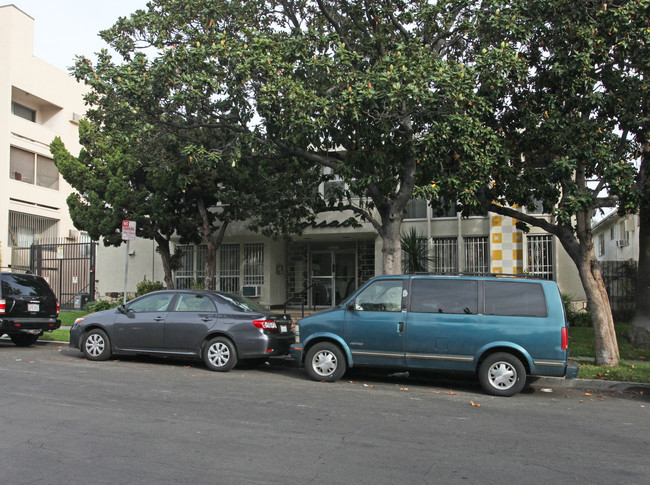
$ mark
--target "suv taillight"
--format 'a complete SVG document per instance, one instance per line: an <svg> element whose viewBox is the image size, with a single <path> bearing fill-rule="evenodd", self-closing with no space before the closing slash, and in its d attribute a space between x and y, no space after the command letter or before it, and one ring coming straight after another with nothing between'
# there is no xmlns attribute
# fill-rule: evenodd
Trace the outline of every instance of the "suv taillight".
<svg viewBox="0 0 650 485"><path fill-rule="evenodd" d="M56 302L56 308L57 316L60 312L60 306L58 300Z"/></svg>
<svg viewBox="0 0 650 485"><path fill-rule="evenodd" d="M277 329L277 326L275 321L271 320L255 320L251 323L256 327L262 329Z"/></svg>
<svg viewBox="0 0 650 485"><path fill-rule="evenodd" d="M6 311L6 300L4 299L0 299L0 314L4 314Z"/></svg>
<svg viewBox="0 0 650 485"><path fill-rule="evenodd" d="M562 336L561 338L562 350L568 350L568 328L566 327L562 327Z"/></svg>

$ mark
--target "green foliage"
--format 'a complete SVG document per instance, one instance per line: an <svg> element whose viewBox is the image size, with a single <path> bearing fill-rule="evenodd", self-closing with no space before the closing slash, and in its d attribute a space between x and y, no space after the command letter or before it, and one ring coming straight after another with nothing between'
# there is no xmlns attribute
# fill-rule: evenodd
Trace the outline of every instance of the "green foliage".
<svg viewBox="0 0 650 485"><path fill-rule="evenodd" d="M120 301L99 300L90 303L86 306L87 312L97 312L106 310L117 307L121 303Z"/></svg>
<svg viewBox="0 0 650 485"><path fill-rule="evenodd" d="M145 277L142 281L137 284L136 289L136 297L155 291L157 291L165 289L165 285L161 282L157 281L156 282L150 281Z"/></svg>
<svg viewBox="0 0 650 485"><path fill-rule="evenodd" d="M589 312L581 308L576 310L574 299L570 294L562 293L561 296L567 319L570 327L591 327L593 324L591 316Z"/></svg>

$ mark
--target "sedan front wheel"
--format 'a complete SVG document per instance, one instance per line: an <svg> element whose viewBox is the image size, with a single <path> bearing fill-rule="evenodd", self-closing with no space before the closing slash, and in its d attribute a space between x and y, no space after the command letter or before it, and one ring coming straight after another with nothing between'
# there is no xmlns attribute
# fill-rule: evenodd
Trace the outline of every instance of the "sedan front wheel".
<svg viewBox="0 0 650 485"><path fill-rule="evenodd" d="M111 355L111 351L109 338L103 330L99 329L92 329L86 333L83 339L81 347L84 354L87 359L95 361L103 361L109 359Z"/></svg>

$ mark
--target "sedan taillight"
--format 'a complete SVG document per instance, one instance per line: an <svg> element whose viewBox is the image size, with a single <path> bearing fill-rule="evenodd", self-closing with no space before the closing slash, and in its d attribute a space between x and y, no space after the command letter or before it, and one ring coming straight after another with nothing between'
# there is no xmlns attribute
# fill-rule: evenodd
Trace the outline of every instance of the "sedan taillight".
<svg viewBox="0 0 650 485"><path fill-rule="evenodd" d="M4 314L6 311L6 300L4 299L0 299L0 314Z"/></svg>
<svg viewBox="0 0 650 485"><path fill-rule="evenodd" d="M271 320L255 320L251 323L256 327L262 329L277 329L277 326L275 321Z"/></svg>

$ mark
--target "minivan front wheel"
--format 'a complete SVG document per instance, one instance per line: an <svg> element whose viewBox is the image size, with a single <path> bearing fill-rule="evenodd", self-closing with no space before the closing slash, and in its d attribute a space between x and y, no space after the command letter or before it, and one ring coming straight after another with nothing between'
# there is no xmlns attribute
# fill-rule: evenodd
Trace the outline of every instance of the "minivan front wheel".
<svg viewBox="0 0 650 485"><path fill-rule="evenodd" d="M333 382L341 378L344 374L346 370L346 361L342 351L337 345L329 342L321 342L310 348L306 355L305 362L305 369L310 378L317 381Z"/></svg>
<svg viewBox="0 0 650 485"><path fill-rule="evenodd" d="M522 390L526 382L526 370L520 359L509 353L496 353L487 357L479 367L478 378L481 385L488 394L507 397L516 394Z"/></svg>

